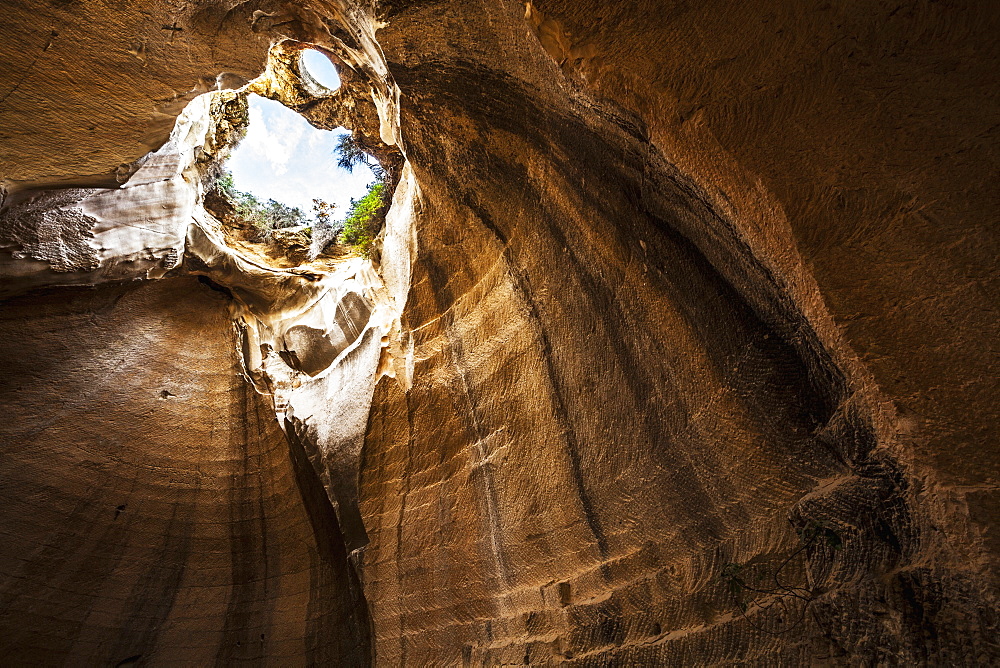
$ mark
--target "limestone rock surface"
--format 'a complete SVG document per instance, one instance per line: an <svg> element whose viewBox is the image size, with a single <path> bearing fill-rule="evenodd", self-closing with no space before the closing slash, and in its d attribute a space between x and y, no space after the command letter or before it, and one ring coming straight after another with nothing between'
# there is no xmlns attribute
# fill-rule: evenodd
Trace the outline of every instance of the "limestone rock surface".
<svg viewBox="0 0 1000 668"><path fill-rule="evenodd" d="M985 665L1000 661L997 408L996 189L1000 10L988 3L835 3L632 0L411 0L231 3L90 5L23 1L11 5L0 53L17 66L0 70L0 173L6 191L0 215L0 321L5 333L0 528L0 650L26 663L149 662L423 665ZM373 257L325 268L274 266L228 244L224 226L202 205L207 181L233 139L226 105L250 91L280 100L318 126L353 128L386 166L396 192ZM325 51L342 71L343 91L326 95L297 71L297 52L311 46ZM122 25L145 47L122 51ZM64 35L72 36L81 56L69 64ZM149 140L151 109L167 127ZM152 237L128 228L153 217Z"/></svg>
<svg viewBox="0 0 1000 668"><path fill-rule="evenodd" d="M8 343L5 381L0 389L5 416L2 426L0 557L4 570L0 598L0 654L16 665L161 663L216 664L249 661L360 665L369 663L370 639L364 600L355 574L348 566L337 522L300 444L286 440L267 401L243 377L227 297L188 277L137 285L72 288L7 301L0 315L0 329Z"/></svg>

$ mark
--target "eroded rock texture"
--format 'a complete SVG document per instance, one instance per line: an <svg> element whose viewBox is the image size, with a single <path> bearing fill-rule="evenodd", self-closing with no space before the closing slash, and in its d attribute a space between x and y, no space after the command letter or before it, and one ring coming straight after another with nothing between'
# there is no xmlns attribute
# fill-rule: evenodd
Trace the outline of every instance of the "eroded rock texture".
<svg viewBox="0 0 1000 668"><path fill-rule="evenodd" d="M965 519L937 500L952 493L916 453L898 409L862 365L835 320L856 320L860 299L842 313L828 311L797 250L798 235L807 235L812 261L835 266L829 251L851 264L836 269L866 290L902 244L915 254L921 241L869 235L818 242L817 209L835 230L859 217L904 237L925 226L916 209L875 217L870 208L899 184L869 183L862 204L837 215L821 197L840 198L842 166L813 152L809 171L769 161L823 141L845 121L823 123L847 82L821 84L833 64L811 46L793 54L810 63L810 75L775 74L757 86L779 88L764 100L715 75L709 53L684 49L686 30L704 26L703 44L737 53L748 75L779 67L757 42L770 27L739 33L758 13L779 32L809 31L822 14L772 6L754 8L739 26L715 19L710 8L542 3L528 9L529 33L512 7L465 12L442 2L406 6L380 35L403 99L402 132L425 199L417 224L420 250L406 314L415 345L414 387L407 393L383 380L372 412L362 478L363 510L371 537L363 571L376 625L377 655L398 662L718 663L837 660L979 660L995 655L995 590L983 557L968 559ZM726 566L754 563L763 582L777 572L787 586L808 583L810 601L790 599L742 614L725 585ZM900 98L922 94L918 81L900 81L896 64L883 64L851 97L863 117L867 87L892 75ZM904 357L907 341L883 329L883 344L932 391L944 378ZM816 129L768 144L767 161L743 147L799 123ZM993 444L971 441L967 445L983 455L968 480L995 476ZM994 263L970 242L958 263L974 276ZM795 194L752 182L773 165ZM810 522L829 527L836 535L800 550ZM991 346L975 335L963 340L953 330L936 333L958 349ZM839 34L812 38L826 46L865 37L839 26ZM978 17L959 13L932 19L958 30ZM918 26L906 22L878 41L903 41ZM851 19L893 29L886 16L856 12ZM804 558L803 571L779 570L785 558ZM899 141L869 127L866 142ZM933 283L908 283L902 290L931 291ZM970 221L969 241L984 228Z"/></svg>
<svg viewBox="0 0 1000 668"><path fill-rule="evenodd" d="M395 665L984 664L999 661L996 414L995 181L997 94L996 7L938 3L658 2L395 0L183 6L146 31L167 55L176 39L193 41L184 71L152 59L140 86L82 71L71 87L80 100L64 126L45 115L46 134L33 137L23 93L53 101L71 84L42 77L30 89L12 69L1 77L7 197L2 227L6 295L38 285L139 278L154 283L55 288L14 297L3 305L11 421L3 442L4 532L11 537L0 561L0 622L10 655L45 663L42 647L67 660L332 663ZM121 189L51 191L53 182L84 186L136 148L134 132L112 131L84 158L79 118L139 119L152 90L224 68L266 72L227 100L254 91L287 103L319 127L351 126L387 166L397 190L375 263L356 262L331 272L269 267L232 249L200 198L215 160L220 113L189 117L173 171L142 181L146 162L120 168ZM129 223L130 206L150 208L157 182L169 183L171 248L94 247L94 239ZM344 91L321 97L295 71L295 52L307 44L322 47L343 70ZM94 42L117 22L69 4L50 11ZM107 225L90 223L87 198L100 197ZM95 271L89 248L126 275ZM201 561L218 568L203 596ZM53 160L50 135L74 148ZM68 243L82 265L61 265Z"/></svg>
<svg viewBox="0 0 1000 668"><path fill-rule="evenodd" d="M127 659L149 663L227 664L240 661L366 664L371 642L364 600L354 572L348 568L337 522L300 444L286 441L270 405L242 378L227 297L188 277L140 285L69 289L6 302L0 324L8 350L2 387L4 455L0 467L3 582L0 588L0 653L14 665L114 664Z"/></svg>

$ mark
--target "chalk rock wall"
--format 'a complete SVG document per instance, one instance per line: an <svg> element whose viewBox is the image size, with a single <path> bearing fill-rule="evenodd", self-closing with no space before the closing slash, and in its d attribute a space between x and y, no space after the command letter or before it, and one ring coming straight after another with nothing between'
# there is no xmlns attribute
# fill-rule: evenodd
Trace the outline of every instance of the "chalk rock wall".
<svg viewBox="0 0 1000 668"><path fill-rule="evenodd" d="M954 280L966 310L961 322L995 332L996 312L977 288L983 271L995 273L995 237L983 236L991 196L976 181L977 217L908 185L894 169L922 160L914 154L881 166L876 179L872 146L935 157L936 143L920 144L925 129L894 135L881 105L891 104L899 121L931 82L951 119L972 109L931 63L946 58L941 44L921 43L916 37L936 24L956 42L993 16L908 9L905 19L855 6L848 11L759 2L730 17L728 6L697 8L669 3L393 3L379 37L401 95L401 134L421 190L416 256L404 320L412 337L414 386L407 391L384 378L376 389L361 474L362 509L371 543L364 551L362 575L375 624L376 655L389 663L806 664L818 661L985 661L997 648L995 575L989 541L996 452L991 440L972 437L962 423L996 411L976 379L991 376L991 362L961 352L991 349L990 336L944 326L914 339L879 322L881 312L905 320L916 303ZM926 438L948 433L949 447L978 454L947 469L927 460ZM938 397L954 391L985 412L942 421ZM926 244L927 215L937 216L940 237L955 240L940 266ZM977 122L954 129L988 161ZM888 360L876 354L877 377L857 352L894 351ZM962 66L956 75L972 87L979 65ZM935 367L918 341L933 337ZM830 111L852 104L850 122ZM883 82L897 97L875 100ZM876 68L860 75L851 58ZM871 178L859 192L844 185Z"/></svg>
<svg viewBox="0 0 1000 668"><path fill-rule="evenodd" d="M13 407L3 444L7 505L0 588L6 653L32 663L59 660L468 665L576 663L581 665L891 663L989 663L998 660L995 407L995 194L985 176L996 158L995 9L935 3L728 3L388 0L376 3L208 3L107 13L66 3L44 10L55 36L16 29L0 49L43 44L37 63L0 73L4 182L2 272L9 359L4 401ZM377 260L330 274L267 267L227 246L221 228L200 203L214 150L194 151L144 182L135 142L160 88L171 88L170 122L190 91L236 87L261 70L266 74L246 88L291 105L318 127L352 126L399 179ZM86 64L106 58L95 44L140 15L147 47L138 70L59 66L62 30L75 34ZM324 48L345 73L344 93L321 97L295 71L295 51L304 44ZM113 250L96 238L146 239L129 230L157 198L136 198L132 220L129 190L175 188L163 196L166 241ZM152 510L132 516L143 541L115 533L135 508L119 492L126 487ZM209 497L177 476L210 464L216 492ZM31 109L73 96L64 120L49 111L32 125ZM212 146L210 131L153 156L180 155L176 146ZM195 563L219 563L207 594ZM97 136L82 132L90 119L115 119ZM33 286L102 283L23 294ZM36 3L14 6L17 26Z"/></svg>
<svg viewBox="0 0 1000 668"><path fill-rule="evenodd" d="M227 91L196 97L178 117L168 140L156 151L138 160L133 174L118 188L52 189L26 188L11 195L0 215L0 242L4 250L0 263L5 279L0 294L7 296L41 285L95 283L141 279L157 279L180 266L184 255L188 229L201 206L204 182L212 162L228 154L229 143L241 137L247 118L245 95Z"/></svg>
<svg viewBox="0 0 1000 668"><path fill-rule="evenodd" d="M208 90L238 88L259 73L272 36L255 30L252 7L237 3L109 3L41 2L18 0L4 4L6 18L0 28L0 59L5 64L0 99L0 190L15 190L30 185L116 186L128 179L131 163L163 145L172 131L176 117L192 99Z"/></svg>
<svg viewBox="0 0 1000 668"><path fill-rule="evenodd" d="M189 277L133 285L63 289L4 302L0 322L8 352L0 394L6 415L0 431L4 452L0 465L2 502L0 654L17 665L165 663L228 664L237 661L366 665L370 658L369 628L362 591L347 561L337 523L322 487L299 444L285 440L270 402L243 379L228 297Z"/></svg>
<svg viewBox="0 0 1000 668"><path fill-rule="evenodd" d="M0 558L3 602L0 653L20 663L227 664L237 661L370 666L373 651L367 607L349 551L367 542L357 507L357 469L369 405L388 330L399 326L379 275L361 257L341 262L335 271L269 266L267 259L228 245L225 227L202 203L220 162L245 130L247 87L204 93L185 106L164 146L137 161L120 188L19 187L9 192L0 216L5 334L18 340L3 397L11 412L3 433L6 544ZM276 95L289 94L265 74L253 83ZM322 91L314 101L329 103L334 97ZM45 516L25 525L26 516Z"/></svg>

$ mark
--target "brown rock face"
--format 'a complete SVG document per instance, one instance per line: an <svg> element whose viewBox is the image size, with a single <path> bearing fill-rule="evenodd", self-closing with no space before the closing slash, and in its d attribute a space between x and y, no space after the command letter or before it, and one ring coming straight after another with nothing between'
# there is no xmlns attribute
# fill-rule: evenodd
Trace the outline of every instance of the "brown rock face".
<svg viewBox="0 0 1000 668"><path fill-rule="evenodd" d="M75 288L6 302L0 323L8 350L1 396L4 405L2 479L0 623L0 654L16 665L32 665L182 662L199 665L254 661L366 664L370 656L369 628L361 589L347 562L336 519L299 444L286 442L271 407L242 377L226 298L188 277L128 287Z"/></svg>
<svg viewBox="0 0 1000 668"><path fill-rule="evenodd" d="M655 3L540 3L529 11L529 26L541 37L542 53L512 9L474 13L436 3L408 7L380 34L394 78L403 90L402 128L423 198L407 319L416 349L413 387L405 393L383 380L374 402L362 472L362 509L371 538L362 570L376 626L377 656L401 662L541 663L566 659L591 664L810 662L819 660L930 661L995 655L995 578L984 562L940 535L968 535L967 520L937 500L953 494L941 472L928 468L885 391L849 347L860 330L878 336L931 392L943 377L904 360L907 342L879 327L840 329L815 279L874 285L901 246L919 255L923 240L839 236L840 217L873 216L870 210L830 211L838 185L823 186L844 169L813 148L809 170L774 161L829 138L820 129L847 82L822 86L832 63L805 46L794 56L810 62L819 81L786 83L751 38L704 10L667 13ZM651 46L684 44L688 26L703 26L723 49L745 54L748 70L789 92L772 103L704 70L712 61L702 50L659 51ZM822 43L863 40L880 17L859 13L829 36L805 26L819 19L788 7L759 7L782 22L777 31L809 30ZM765 157L753 152L755 122L771 133L776 105L791 105L787 120L815 128L809 137L775 137ZM981 378L984 366L961 367L962 348L981 349L984 340L938 330L936 341L954 340L953 374ZM978 248L963 244L965 256L946 259L968 282L994 265ZM832 268L828 252L852 262L834 274L811 276L796 248L799 235L810 235L805 249ZM771 165L797 188L768 190L750 174ZM871 183L862 198L883 199L895 184ZM996 452L989 446L979 463L995 481ZM964 395L992 414L993 402L970 386ZM887 221L904 237L916 211ZM904 21L887 40L902 42L918 26ZM861 89L875 85L900 67L884 64ZM917 96L918 82L896 79L900 97ZM855 297L844 317L885 294ZM934 282L908 283L901 290L927 295ZM808 217L820 212L830 225L820 233ZM864 141L889 141L876 125ZM435 36L416 43L406 39L413 32ZM854 113L882 118L873 105ZM941 56L932 46L914 60ZM948 98L949 114L967 102ZM970 312L986 306L970 294ZM848 121L830 119L828 133Z"/></svg>
<svg viewBox="0 0 1000 668"><path fill-rule="evenodd" d="M69 284L141 277L145 283L37 289L0 304L6 342L0 475L0 652L26 663L147 662L424 665L988 664L998 662L998 451L990 426L996 422L996 244L997 9L987 5L757 2L391 0L371 4L342 1L235 7L209 1L171 17L195 46L182 73L154 58L137 86L82 70L70 84L0 75L7 201L0 217L2 295L45 281ZM107 132L88 155L81 118L138 118L158 87L223 63L264 64L251 89L291 105L318 126L351 125L388 165L396 190L376 259L323 275L254 264L226 245L200 201L216 135L190 130L148 164L172 167L119 190L30 193L28 187L111 170L136 146L132 132ZM311 43L327 50L346 74L337 96L315 97L295 72L295 50ZM84 62L115 21L68 4L52 11L86 35ZM78 101L65 125L45 115L45 136L32 136L28 98L52 101L68 89ZM154 254L127 228L129 211L159 213L172 239ZM95 232L122 249L101 248L101 271L81 261ZM52 136L71 148L55 157ZM184 128L207 128L191 113Z"/></svg>
<svg viewBox="0 0 1000 668"><path fill-rule="evenodd" d="M45 2L16 0L4 4L5 19L0 29L0 58L4 64L3 88L0 92L0 180L2 185L41 183L87 184L125 181L115 172L166 141L176 116L192 98L210 89L238 87L257 74L270 39L251 32L252 9L213 2L192 8L168 3L136 3L112 2L83 5L72 0Z"/></svg>

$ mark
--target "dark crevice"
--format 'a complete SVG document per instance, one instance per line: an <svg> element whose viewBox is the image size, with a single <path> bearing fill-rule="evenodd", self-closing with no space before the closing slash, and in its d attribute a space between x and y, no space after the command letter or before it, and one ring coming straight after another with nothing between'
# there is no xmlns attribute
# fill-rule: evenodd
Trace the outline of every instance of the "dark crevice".
<svg viewBox="0 0 1000 668"><path fill-rule="evenodd" d="M228 288L215 282L207 276L203 275L198 275L197 280L202 284L214 291L224 295L231 300L235 299L233 292Z"/></svg>

